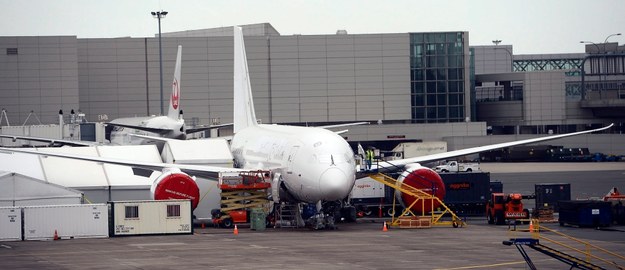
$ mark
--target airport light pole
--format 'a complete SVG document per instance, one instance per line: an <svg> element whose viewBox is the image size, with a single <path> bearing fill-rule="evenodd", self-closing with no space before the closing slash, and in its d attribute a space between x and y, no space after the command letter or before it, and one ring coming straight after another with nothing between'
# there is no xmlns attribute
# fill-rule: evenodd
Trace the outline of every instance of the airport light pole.
<svg viewBox="0 0 625 270"><path fill-rule="evenodd" d="M162 52L161 31L161 19L166 17L165 16L169 13L166 11L161 11L151 12L151 13L158 21L158 31L159 37L158 35L159 45L159 58L160 80L160 115L164 115L163 94L163 77Z"/></svg>
<svg viewBox="0 0 625 270"><path fill-rule="evenodd" d="M493 40L492 43L495 44L496 48L494 49L502 49L506 51L510 56L510 60L511 66L510 64L511 69L510 72L514 72L513 63L513 56L511 52L507 48L501 47L503 48L497 47L502 41L503 40Z"/></svg>
<svg viewBox="0 0 625 270"><path fill-rule="evenodd" d="M607 43L608 39L613 36L619 36L622 34L620 33L616 33L614 34L608 35L604 41L604 43Z"/></svg>

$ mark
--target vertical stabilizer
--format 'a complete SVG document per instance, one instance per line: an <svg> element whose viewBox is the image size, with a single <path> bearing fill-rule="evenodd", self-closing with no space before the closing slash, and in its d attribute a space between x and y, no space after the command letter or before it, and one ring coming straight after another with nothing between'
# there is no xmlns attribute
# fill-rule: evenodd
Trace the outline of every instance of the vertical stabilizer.
<svg viewBox="0 0 625 270"><path fill-rule="evenodd" d="M177 120L179 119L180 107L180 89L181 67L181 54L182 46L179 45L178 48L174 76L172 84L172 92L170 98L169 107L167 116L172 119Z"/></svg>
<svg viewBox="0 0 625 270"><path fill-rule="evenodd" d="M234 133L247 127L252 126L257 124L254 108L250 82L245 48L242 30L242 27L235 26L234 29Z"/></svg>

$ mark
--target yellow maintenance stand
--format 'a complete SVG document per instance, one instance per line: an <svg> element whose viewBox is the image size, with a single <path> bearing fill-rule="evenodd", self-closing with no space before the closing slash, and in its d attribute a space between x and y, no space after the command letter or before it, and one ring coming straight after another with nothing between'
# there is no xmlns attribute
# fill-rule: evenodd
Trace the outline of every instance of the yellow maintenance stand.
<svg viewBox="0 0 625 270"><path fill-rule="evenodd" d="M528 247L543 254L551 257L570 266L570 269L576 268L581 269L625 269L625 256L616 253L597 246L589 242L578 239L541 225L538 219L530 219L529 229L521 230L511 230L516 234L508 240L502 242L505 245L510 246L514 245L521 254L530 269L537 269L530 257L523 247ZM525 235L517 235L520 233L529 232L529 237ZM549 246L544 244L552 244Z"/></svg>
<svg viewBox="0 0 625 270"><path fill-rule="evenodd" d="M369 177L379 182L403 193L414 197L415 201L411 205L407 205L404 210L398 218L393 215L391 225L396 226L400 225L402 217L408 216L419 217L429 217L430 225L450 225L454 227L464 226L467 224L463 221L448 207L437 197L408 185L398 181L391 177L381 173L369 175ZM425 202L427 199L433 206L435 201L440 203L441 211L433 211L428 214L421 211L420 215L415 214L411 209L418 202ZM452 221L447 220L447 221L442 220L444 215L449 215L452 217ZM396 198L393 199L393 209L395 209L395 204Z"/></svg>

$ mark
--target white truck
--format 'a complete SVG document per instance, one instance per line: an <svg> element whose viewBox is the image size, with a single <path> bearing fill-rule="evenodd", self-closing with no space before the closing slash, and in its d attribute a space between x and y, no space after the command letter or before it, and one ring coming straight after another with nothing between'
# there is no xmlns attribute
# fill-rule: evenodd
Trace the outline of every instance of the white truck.
<svg viewBox="0 0 625 270"><path fill-rule="evenodd" d="M422 156L430 154L442 153L447 152L447 142L443 141L430 141L426 142L404 142L397 145L391 152L391 155L385 160L396 160L415 157Z"/></svg>
<svg viewBox="0 0 625 270"><path fill-rule="evenodd" d="M437 172L467 172L480 171L479 164L480 163L460 163L456 161L450 161L446 163L447 164L437 166L433 169Z"/></svg>

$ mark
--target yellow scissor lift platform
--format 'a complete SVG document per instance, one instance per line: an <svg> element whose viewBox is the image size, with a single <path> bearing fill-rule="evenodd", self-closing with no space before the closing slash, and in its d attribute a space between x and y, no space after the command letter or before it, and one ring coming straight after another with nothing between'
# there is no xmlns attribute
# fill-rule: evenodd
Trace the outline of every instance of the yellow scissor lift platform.
<svg viewBox="0 0 625 270"><path fill-rule="evenodd" d="M218 186L221 190L221 199L220 203L221 207L218 211L213 213L213 224L220 224L225 227L232 227L234 223L244 223L248 222L248 211L253 208L268 208L269 203L268 196L268 190L271 186L270 182L271 176L269 171L258 171L244 172L232 175L221 175Z"/></svg>
<svg viewBox="0 0 625 270"><path fill-rule="evenodd" d="M422 217L430 217L431 225L450 225L454 227L463 226L467 224L463 221L448 207L437 197L398 181L391 177L381 173L369 175L369 177L379 182L403 193L414 197L415 201L411 205L407 205L404 210L397 219L394 214L390 225L395 226L399 226L401 221L401 217L407 216ZM422 211L420 215L416 214L410 209L419 202L423 202L429 199L433 207L435 201L439 202L442 211L433 211L429 214ZM451 221L442 220L443 216L447 214L451 215L452 219ZM395 197L393 203L393 208L395 208ZM424 202L421 206L425 206Z"/></svg>

